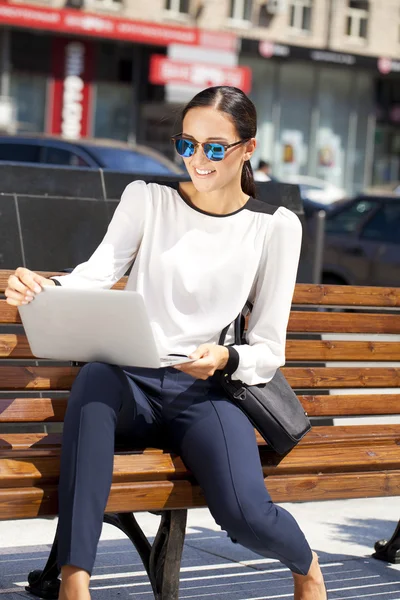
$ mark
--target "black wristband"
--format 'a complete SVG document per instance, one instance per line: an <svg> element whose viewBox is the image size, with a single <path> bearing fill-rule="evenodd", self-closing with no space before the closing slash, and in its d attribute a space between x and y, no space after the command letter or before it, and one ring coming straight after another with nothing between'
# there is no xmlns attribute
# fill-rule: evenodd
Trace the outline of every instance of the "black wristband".
<svg viewBox="0 0 400 600"><path fill-rule="evenodd" d="M51 277L52 278L48 278L51 279L53 282L54 280L54 282L56 286L60 286L62 285L58 280Z"/></svg>
<svg viewBox="0 0 400 600"><path fill-rule="evenodd" d="M228 360L226 365L223 371L225 374L232 375L237 369L239 365L239 354L237 350L232 346L227 346L229 354Z"/></svg>

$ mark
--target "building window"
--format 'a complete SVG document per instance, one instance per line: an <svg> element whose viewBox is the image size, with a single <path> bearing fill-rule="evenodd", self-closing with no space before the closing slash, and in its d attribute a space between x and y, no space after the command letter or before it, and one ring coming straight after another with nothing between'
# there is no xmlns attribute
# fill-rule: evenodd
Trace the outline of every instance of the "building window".
<svg viewBox="0 0 400 600"><path fill-rule="evenodd" d="M250 26L252 19L253 4L252 0L230 0L230 6L229 17L232 23L233 24L237 24L241 26Z"/></svg>
<svg viewBox="0 0 400 600"><path fill-rule="evenodd" d="M369 10L369 0L348 0L346 28L346 35L353 40L363 40L367 39Z"/></svg>
<svg viewBox="0 0 400 600"><path fill-rule="evenodd" d="M166 0L165 5L165 10L176 15L189 15L189 6L190 0Z"/></svg>
<svg viewBox="0 0 400 600"><path fill-rule="evenodd" d="M85 6L90 9L96 9L109 11L113 11L120 10L123 5L123 0L86 0Z"/></svg>
<svg viewBox="0 0 400 600"><path fill-rule="evenodd" d="M302 32L311 32L311 24L312 8L313 0L291 0L289 6L290 24L290 28L297 31Z"/></svg>

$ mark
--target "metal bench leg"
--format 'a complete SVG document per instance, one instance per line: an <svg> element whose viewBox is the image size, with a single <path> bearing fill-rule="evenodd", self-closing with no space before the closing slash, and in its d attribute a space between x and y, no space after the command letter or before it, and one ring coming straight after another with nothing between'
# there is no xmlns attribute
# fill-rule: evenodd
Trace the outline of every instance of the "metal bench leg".
<svg viewBox="0 0 400 600"><path fill-rule="evenodd" d="M390 540L380 540L376 542L374 547L375 551L372 555L374 558L395 564L400 564L400 520Z"/></svg>
<svg viewBox="0 0 400 600"><path fill-rule="evenodd" d="M43 570L35 570L29 573L28 578L28 585L25 589L35 596L48 600L57 600L59 596L60 580L58 577L60 573L57 563L58 530L58 529L58 526L48 560Z"/></svg>
<svg viewBox="0 0 400 600"><path fill-rule="evenodd" d="M180 567L185 535L187 516L187 510L173 510L153 513L162 516L158 532L152 546L148 541L132 513L105 514L105 522L112 524L124 532L133 543L141 558L150 580L156 600L178 600Z"/></svg>
<svg viewBox="0 0 400 600"><path fill-rule="evenodd" d="M161 512L161 521L159 529L151 550L150 561L150 571L149 575L156 600L178 600L179 594L179 580L181 561L185 536L187 516L187 510L173 510Z"/></svg>

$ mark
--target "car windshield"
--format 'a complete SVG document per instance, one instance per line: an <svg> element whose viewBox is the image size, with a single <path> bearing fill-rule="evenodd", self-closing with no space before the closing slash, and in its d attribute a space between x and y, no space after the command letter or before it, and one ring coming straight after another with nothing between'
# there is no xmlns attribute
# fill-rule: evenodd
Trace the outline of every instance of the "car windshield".
<svg viewBox="0 0 400 600"><path fill-rule="evenodd" d="M361 200L351 203L349 206L339 210L328 216L325 226L326 233L336 233L341 234L350 233L354 233L361 222L378 206L378 202L365 199L359 199Z"/></svg>
<svg viewBox="0 0 400 600"><path fill-rule="evenodd" d="M175 174L168 167L153 157L134 151L117 148L112 148L91 146L86 149L101 163L104 168L135 173L144 174L164 175Z"/></svg>

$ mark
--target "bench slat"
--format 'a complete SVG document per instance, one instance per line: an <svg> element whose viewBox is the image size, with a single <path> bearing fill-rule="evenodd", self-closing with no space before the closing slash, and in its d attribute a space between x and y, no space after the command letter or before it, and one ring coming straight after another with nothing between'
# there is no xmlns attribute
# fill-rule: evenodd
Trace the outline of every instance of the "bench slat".
<svg viewBox="0 0 400 600"><path fill-rule="evenodd" d="M73 382L79 371L79 367L71 367L67 366L57 367L50 366L46 367L24 366L5 366L0 369L0 390L35 390L39 391L46 390L70 390Z"/></svg>
<svg viewBox="0 0 400 600"><path fill-rule="evenodd" d="M32 353L27 339L25 335L9 334L0 334L0 358L15 359L35 359Z"/></svg>
<svg viewBox="0 0 400 600"><path fill-rule="evenodd" d="M291 386L296 389L313 388L327 389L342 388L375 388L383 387L392 388L400 387L400 368L389 367L385 368L381 367L310 367L306 368L294 367L286 367L281 369Z"/></svg>
<svg viewBox="0 0 400 600"><path fill-rule="evenodd" d="M286 361L293 361L339 361L343 360L350 361L400 361L400 346L399 342L359 341L313 340L288 340L286 344ZM34 359L25 335L9 334L0 334L0 358L15 359Z"/></svg>
<svg viewBox="0 0 400 600"><path fill-rule="evenodd" d="M298 367L284 367L282 370L291 386L296 389L313 388L328 389L339 388L400 387L400 368L390 367L308 367L304 368ZM48 366L44 367L28 366L5 366L0 369L0 390L35 390L39 391L58 390L69 390L79 370L79 367L56 367Z"/></svg>
<svg viewBox="0 0 400 600"><path fill-rule="evenodd" d="M0 423L56 422L63 422L67 404L67 398L16 398L10 399L4 398L0 400Z"/></svg>
<svg viewBox="0 0 400 600"><path fill-rule="evenodd" d="M396 334L400 333L400 314L380 314L358 313L344 313L338 312L332 313L320 312L292 311L289 319L288 328L288 332L334 333L377 333ZM5 300L0 300L0 324L20 324L21 322L17 308L7 304Z"/></svg>
<svg viewBox="0 0 400 600"><path fill-rule="evenodd" d="M303 284L297 284L295 289L294 300L295 304L350 306L400 307L400 289L374 286L356 286ZM4 293L8 278L14 271L10 270L0 270L0 293ZM116 289L124 289L127 281L127 277L122 277L114 287ZM62 273L38 271L45 277L50 277L54 275L63 275Z"/></svg>
<svg viewBox="0 0 400 600"><path fill-rule="evenodd" d="M349 313L335 312L334 313L324 312L292 311L290 315L288 326L288 332L305 333L362 333L385 334L396 334L400 333L400 314Z"/></svg>
<svg viewBox="0 0 400 600"><path fill-rule="evenodd" d="M334 443L350 444L371 441L381 444L385 442L400 441L400 424L370 424L366 425L315 426L299 444L303 445ZM36 456L35 451L54 449L58 453L61 445L62 433L1 433L0 438L0 458L13 456L13 452L18 451L20 456ZM162 450L149 448L144 450L145 453L161 454ZM266 445L263 439L256 431L257 443L261 446ZM135 452L141 454L142 450Z"/></svg>
<svg viewBox="0 0 400 600"><path fill-rule="evenodd" d="M327 285L305 284L296 284L293 301L295 304L312 305L350 306L357 307L400 307L400 289L370 286Z"/></svg>
<svg viewBox="0 0 400 600"><path fill-rule="evenodd" d="M372 415L391 415L400 414L400 394L354 394L344 395L302 395L298 396L308 414L313 417L319 416ZM8 399L2 398L0 402L0 423L22 423L63 422L67 404L67 398L13 398Z"/></svg>
<svg viewBox="0 0 400 600"><path fill-rule="evenodd" d="M265 446L260 448L261 457L265 476L277 474L311 474L332 472L367 471L375 471L392 470L398 468L400 463L400 448L395 439L382 443L378 440L369 439L364 441L360 440L349 445L335 443L318 445L318 452L311 452L306 444L301 444L283 458L269 451ZM129 454L115 455L113 481L116 483L171 480L187 478L189 474L180 457L166 453L157 453L138 452ZM27 487L58 482L59 472L59 456L44 457L40 456L28 458L0 458L0 488L15 487Z"/></svg>
<svg viewBox="0 0 400 600"><path fill-rule="evenodd" d="M329 473L314 475L271 476L266 479L266 484L274 502L292 502L294 498L298 501L330 500L348 498L380 497L400 495L400 471L381 472ZM196 508L207 506L204 497L199 487L187 481L164 481L149 483L113 484L106 510L108 512L157 511L164 509ZM17 495L14 489L0 489L0 520L56 515L58 510L58 490L56 485L41 488L35 487L20 488Z"/></svg>
<svg viewBox="0 0 400 600"><path fill-rule="evenodd" d="M359 361L400 361L400 342L359 341L316 340L315 340L288 340L286 344L286 361Z"/></svg>
<svg viewBox="0 0 400 600"><path fill-rule="evenodd" d="M315 395L299 396L303 406L309 416L315 416L324 417L378 415L393 415L400 414L400 394L360 394L338 395L330 394L328 395Z"/></svg>

